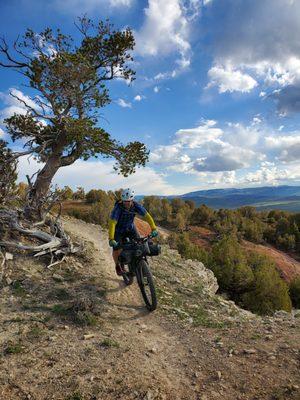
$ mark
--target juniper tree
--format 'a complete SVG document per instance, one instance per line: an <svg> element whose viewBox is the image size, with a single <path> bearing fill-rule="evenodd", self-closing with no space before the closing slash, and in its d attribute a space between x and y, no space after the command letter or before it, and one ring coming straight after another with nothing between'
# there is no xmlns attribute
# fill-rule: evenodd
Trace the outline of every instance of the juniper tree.
<svg viewBox="0 0 300 400"><path fill-rule="evenodd" d="M100 126L99 110L111 102L107 82L117 79L133 80L135 73L130 67L132 60L131 52L134 46L134 38L131 29L115 30L108 21L95 24L86 17L80 19L77 26L80 36L79 44L75 42L72 37L48 28L38 34L29 28L22 38L14 43L11 49L3 37L0 43L0 66L19 72L34 95L28 100L14 92L10 94L26 108L26 115L15 114L5 120L6 129L13 141L20 139L25 141L23 154L31 154L44 165L37 174L34 182L32 182L29 197L30 207L40 211L54 176L60 168L73 164L78 159L88 160L91 156L113 157L116 161L115 170L126 176L134 172L137 166L144 166L148 158L148 153L144 145L136 140L125 145L116 140Z"/></svg>

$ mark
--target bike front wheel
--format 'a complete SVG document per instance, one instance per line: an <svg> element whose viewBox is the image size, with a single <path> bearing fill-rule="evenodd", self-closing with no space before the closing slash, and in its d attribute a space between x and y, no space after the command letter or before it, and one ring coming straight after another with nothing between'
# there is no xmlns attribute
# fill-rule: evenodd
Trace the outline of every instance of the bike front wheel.
<svg viewBox="0 0 300 400"><path fill-rule="evenodd" d="M152 274L148 264L145 260L141 260L138 265L136 273L137 281L147 308L150 311L154 311L157 307L157 300L155 287Z"/></svg>
<svg viewBox="0 0 300 400"><path fill-rule="evenodd" d="M124 265L122 265L124 272L122 275L122 277L124 281L124 283L128 286L132 284L134 279L134 276L130 270L129 266L127 269Z"/></svg>

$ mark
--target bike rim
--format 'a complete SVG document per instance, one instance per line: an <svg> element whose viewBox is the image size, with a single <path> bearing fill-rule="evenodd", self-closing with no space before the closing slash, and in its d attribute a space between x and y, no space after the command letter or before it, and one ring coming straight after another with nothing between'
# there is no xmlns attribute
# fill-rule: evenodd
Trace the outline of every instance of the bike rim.
<svg viewBox="0 0 300 400"><path fill-rule="evenodd" d="M147 308L151 311L155 309L156 307L155 293L154 292L155 290L153 286L153 282L151 281L150 272L148 275L146 271L142 266L139 271L139 283L141 291L142 294Z"/></svg>

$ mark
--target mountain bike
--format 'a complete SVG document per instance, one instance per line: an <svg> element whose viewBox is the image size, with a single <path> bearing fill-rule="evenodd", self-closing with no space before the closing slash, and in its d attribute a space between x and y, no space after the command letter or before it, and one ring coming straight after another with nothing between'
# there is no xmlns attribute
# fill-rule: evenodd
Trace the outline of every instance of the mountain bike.
<svg viewBox="0 0 300 400"><path fill-rule="evenodd" d="M154 311L157 306L157 300L155 287L153 278L147 258L147 256L154 256L159 255L161 250L160 245L156 244L151 241L151 235L139 238L126 238L122 246L122 251L119 257L119 261L124 272L122 275L124 281L126 285L131 285L134 280L134 276L136 276L137 282L143 297L146 307L150 311Z"/></svg>

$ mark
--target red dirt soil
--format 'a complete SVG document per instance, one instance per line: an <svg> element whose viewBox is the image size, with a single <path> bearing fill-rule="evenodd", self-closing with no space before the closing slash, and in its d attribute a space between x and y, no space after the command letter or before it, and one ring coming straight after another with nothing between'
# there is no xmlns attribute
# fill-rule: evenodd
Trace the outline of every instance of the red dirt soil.
<svg viewBox="0 0 300 400"><path fill-rule="evenodd" d="M140 235L142 236L146 236L150 234L151 233L151 229L147 222L144 221L136 217L134 222Z"/></svg>

